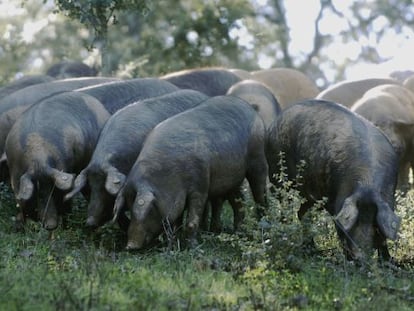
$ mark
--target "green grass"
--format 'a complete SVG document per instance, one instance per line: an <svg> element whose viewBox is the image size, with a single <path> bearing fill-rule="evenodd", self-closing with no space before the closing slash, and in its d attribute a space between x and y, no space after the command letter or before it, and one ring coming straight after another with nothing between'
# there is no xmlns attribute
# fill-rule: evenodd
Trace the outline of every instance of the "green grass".
<svg viewBox="0 0 414 311"><path fill-rule="evenodd" d="M302 228L296 218L295 212L302 199L288 186L281 193L282 200L271 199L272 209L259 225L252 215L252 202L247 194L245 205L248 214L242 230L236 234L224 233L217 235L201 232L199 245L192 249L185 249L176 242L171 245L162 240L154 247L141 252L130 253L123 250L127 237L114 225L108 225L93 233L84 230L82 223L85 218L85 203L79 200L70 215L68 228L58 228L52 237L36 223L28 223L24 232L15 232L12 220L16 212L11 192L3 186L0 191L0 310L299 310L412 310L414 306L413 266L414 250L414 216L411 210L414 202L414 191L398 201L397 212L403 219L399 241L389 243L391 252L400 265L381 265L374 259L361 265L346 261L339 246L331 219L324 211L314 209L311 215L312 223L311 231L315 236L319 252L309 253L302 248ZM226 229L231 226L231 211L227 206L223 216Z"/></svg>

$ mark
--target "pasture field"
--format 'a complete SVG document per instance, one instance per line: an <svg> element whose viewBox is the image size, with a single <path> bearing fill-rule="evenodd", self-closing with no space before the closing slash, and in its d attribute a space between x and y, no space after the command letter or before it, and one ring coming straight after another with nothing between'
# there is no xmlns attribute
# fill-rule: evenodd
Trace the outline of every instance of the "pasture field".
<svg viewBox="0 0 414 311"><path fill-rule="evenodd" d="M342 254L330 216L322 210L315 208L311 215L311 225L307 230L315 235L318 250L311 252L301 246L303 240L302 229L294 213L302 200L288 182L286 188L270 198L270 208L265 217L259 222L254 219L252 210L253 204L247 193L245 204L247 214L245 223L239 233L230 233L232 213L230 208L226 206L223 218L225 231L220 234L201 232L198 246L188 249L174 239L160 238L156 245L146 250L134 253L123 250L126 243L126 235L115 225L107 225L92 233L83 228L86 204L80 197L76 200L66 228L59 227L51 237L38 223L28 222L24 232L17 232L14 227L13 218L16 212L12 194L6 186L2 184L0 202L0 310L283 310L414 310L414 215L413 211L414 191L403 198L398 198L397 213L403 218L399 239L395 242L389 242L390 250L397 264L381 264L374 258L361 264L347 261Z"/></svg>

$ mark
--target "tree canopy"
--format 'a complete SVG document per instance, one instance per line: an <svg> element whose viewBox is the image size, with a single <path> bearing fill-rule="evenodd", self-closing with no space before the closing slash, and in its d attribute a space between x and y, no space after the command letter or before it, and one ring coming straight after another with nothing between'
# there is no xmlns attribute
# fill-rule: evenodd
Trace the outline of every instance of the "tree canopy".
<svg viewBox="0 0 414 311"><path fill-rule="evenodd" d="M164 1L142 0L36 0L32 1L12 0L7 3L15 7L15 14L2 16L0 23L0 84L10 80L19 72L24 74L42 71L55 62L65 59L81 60L100 67L103 75L121 75L129 77L157 75L185 68L208 66L224 66L249 70L255 70L265 67L288 67L297 68L318 82L321 87L344 78L349 67L360 62L378 63L391 57L387 52L389 45L401 43L413 36L414 4L407 0L352 1L318 0L306 0L307 6L303 8L304 2L299 0L179 0ZM301 23L305 28L295 30ZM299 18L299 22L294 23L294 18Z"/></svg>

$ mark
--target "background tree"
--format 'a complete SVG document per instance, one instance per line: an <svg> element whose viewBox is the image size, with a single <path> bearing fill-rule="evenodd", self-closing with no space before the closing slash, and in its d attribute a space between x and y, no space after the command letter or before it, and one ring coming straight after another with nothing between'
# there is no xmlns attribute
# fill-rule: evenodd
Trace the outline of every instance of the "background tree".
<svg viewBox="0 0 414 311"><path fill-rule="evenodd" d="M270 67L292 67L300 70L315 80L322 89L328 84L345 78L353 66L362 62L380 63L393 56L388 51L391 44L399 44L414 36L412 28L414 21L414 4L409 0L373 1L306 0L306 4L312 3L312 12L304 12L301 0L219 0L215 1L189 0L156 1L152 0L74 0L70 1L56 0L25 1L21 13L9 19L5 14L0 20L0 82L10 80L18 72L29 73L42 70L53 63L63 59L83 60L90 65L94 64L102 67L103 74L123 75L127 77L156 75L185 68L208 66L224 66L252 70ZM306 26L302 32L294 32L298 25L292 23L294 13L300 14L300 23ZM36 24L39 30L33 33L32 41L27 39L27 23ZM23 0L10 0L18 7Z"/></svg>
<svg viewBox="0 0 414 311"><path fill-rule="evenodd" d="M149 8L150 1L142 0L102 0L98 1L94 0L74 0L70 1L62 0L55 0L57 9L72 19L78 20L81 23L88 29L93 29L93 41L89 48L96 46L98 46L101 54L102 73L106 75L110 74L110 52L108 49L108 28L110 24L117 24L117 17L116 13L119 11L127 10L134 13L139 19L139 14L145 15Z"/></svg>
<svg viewBox="0 0 414 311"><path fill-rule="evenodd" d="M102 72L107 74L126 64L133 67L134 63L139 66L147 63L158 69L144 69L146 75L175 70L185 67L203 66L215 64L230 63L230 58L235 65L239 57L240 52L236 42L229 37L229 30L234 26L234 22L246 13L252 14L250 4L245 1L232 1L208 2L199 0L145 1L110 0L106 1L83 0L71 1L55 0L58 10L73 19L78 20L87 27L94 30L94 38L91 45L99 48L102 56ZM165 60L158 65L160 58ZM169 65L165 66L168 61Z"/></svg>

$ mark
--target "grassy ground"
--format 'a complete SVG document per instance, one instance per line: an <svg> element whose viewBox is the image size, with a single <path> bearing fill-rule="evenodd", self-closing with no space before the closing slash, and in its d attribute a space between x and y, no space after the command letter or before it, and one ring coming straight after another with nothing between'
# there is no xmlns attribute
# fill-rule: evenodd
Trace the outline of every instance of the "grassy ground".
<svg viewBox="0 0 414 311"><path fill-rule="evenodd" d="M93 233L85 231L82 224L85 214L84 202L78 202L69 216L69 227L65 229L59 228L52 237L36 223L28 223L25 232L14 232L13 217L16 212L11 194L4 186L1 191L0 226L0 310L297 310L414 310L413 264L414 248L412 204L414 200L414 192L398 202L397 212L403 219L399 241L389 243L392 254L400 265L380 265L375 259L360 265L345 260L337 241L331 219L322 211L314 211L312 231L316 236L318 252L310 254L303 250L301 229L294 212L301 199L287 188L281 201L272 200L272 211L259 225L249 213L242 231L236 234L224 233L217 235L202 232L199 245L192 249L185 249L176 241L169 243L161 239L156 247L137 253L130 253L123 250L126 240L125 236L115 225L108 225ZM231 227L231 213L227 207L224 217L225 228ZM250 211L252 204L247 198L246 209Z"/></svg>

